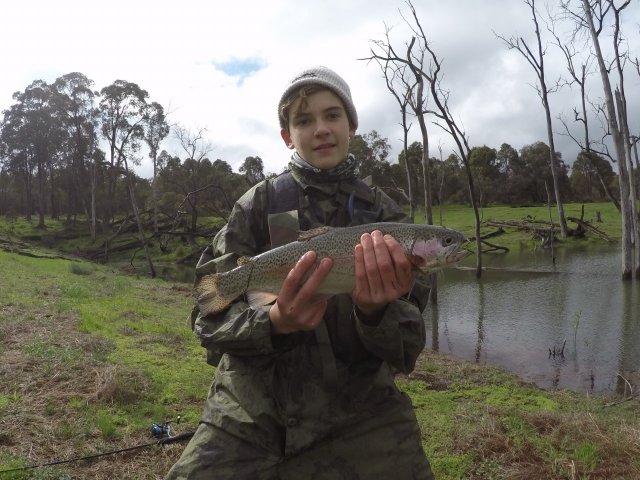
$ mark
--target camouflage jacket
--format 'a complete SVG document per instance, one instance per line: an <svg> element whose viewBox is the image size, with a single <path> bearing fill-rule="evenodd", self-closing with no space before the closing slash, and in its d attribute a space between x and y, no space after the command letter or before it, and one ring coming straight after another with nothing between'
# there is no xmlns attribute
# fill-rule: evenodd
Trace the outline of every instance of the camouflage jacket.
<svg viewBox="0 0 640 480"><path fill-rule="evenodd" d="M213 424L282 456L291 455L331 435L360 415L364 422L368 415L393 415L401 395L392 379L395 372L410 372L425 343L425 329L422 317L428 291L419 283L413 290L410 298L396 300L387 307L378 326L368 326L357 320L349 294L330 298L324 320L315 331L272 336L267 306L255 309L250 307L244 298L238 299L229 309L214 315L194 315L194 330L203 347L207 349L209 362L218 366L201 421ZM201 258L196 269L196 276L234 269L240 256L251 256L270 249L269 218L275 208L273 194L282 195L273 185L274 180L267 180L254 186L236 202L227 224L216 236ZM367 189L372 198L360 198L361 210L374 215L353 215L353 191L362 192L360 180L334 183L315 183L295 175L295 184L289 179L284 184L297 190L299 197L297 213L302 231L324 225L339 226L375 221L404 221L405 214L387 195L375 188ZM399 402L406 408L411 408L410 402Z"/></svg>

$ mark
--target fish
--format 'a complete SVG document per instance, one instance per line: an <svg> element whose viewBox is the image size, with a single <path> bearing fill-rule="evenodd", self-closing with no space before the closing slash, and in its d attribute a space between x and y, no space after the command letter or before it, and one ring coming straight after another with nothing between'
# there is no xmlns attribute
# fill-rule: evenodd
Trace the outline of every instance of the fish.
<svg viewBox="0 0 640 480"><path fill-rule="evenodd" d="M381 222L348 227L321 227L300 233L298 240L275 248L255 256L238 258L238 267L226 272L208 274L199 278L194 286L194 295L202 315L214 314L224 310L237 298L244 294L252 307L267 305L275 300L287 275L303 254L312 250L316 252L318 261L325 257L333 258L333 268L317 289L319 294L329 296L352 292L355 286L355 247L360 241L361 235L378 230L395 238L402 246L415 271L424 275L455 264L470 252L461 247L468 241L461 232L444 227L420 224Z"/></svg>

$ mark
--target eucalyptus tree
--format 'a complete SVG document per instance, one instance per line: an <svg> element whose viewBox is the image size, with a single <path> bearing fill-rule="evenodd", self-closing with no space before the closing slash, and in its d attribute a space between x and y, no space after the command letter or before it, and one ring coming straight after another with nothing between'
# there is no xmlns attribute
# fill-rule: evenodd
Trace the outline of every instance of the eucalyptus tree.
<svg viewBox="0 0 640 480"><path fill-rule="evenodd" d="M508 49L518 51L532 67L536 75L538 83L536 89L541 100L545 114L548 141L550 154L549 161L559 220L560 231L563 238L567 238L567 226L562 198L555 163L553 157L553 152L555 152L554 135L552 124L549 96L554 87L549 87L546 79L545 62L546 48L543 47L541 33L538 18L538 13L535 4L535 0L524 0L524 2L530 9L532 17L536 39L536 43L533 49L529 46L528 42L521 36L514 36L509 38L499 35L495 35L506 45Z"/></svg>
<svg viewBox="0 0 640 480"><path fill-rule="evenodd" d="M610 186L615 180L616 176L610 163L593 151L581 151L578 155L572 166L570 180L573 193L576 200L583 201L600 201L607 198L612 200L619 207L619 201L612 195Z"/></svg>
<svg viewBox="0 0 640 480"><path fill-rule="evenodd" d="M414 140L404 151L400 152L398 159L399 163L403 170L403 171L416 172L423 170L424 164L424 149L422 143ZM425 191L424 183L425 179L424 176L412 174L408 180L411 184L411 191L414 192ZM425 219L428 224L432 224L432 220L429 221L428 214L425 209Z"/></svg>
<svg viewBox="0 0 640 480"><path fill-rule="evenodd" d="M502 184L501 179L501 175L497 161L497 154L496 150L487 146L472 147L469 157L469 164L473 173L473 176L476 180L477 196L481 209L484 205L497 200L495 193L500 189L495 188Z"/></svg>
<svg viewBox="0 0 640 480"><path fill-rule="evenodd" d="M33 208L33 193L32 189L34 169L34 165L32 152L26 131L25 120L23 112L23 107L19 102L3 112L3 120L0 132L0 138L4 160L4 169L14 178L18 179L17 183L21 200L20 210L25 213L26 220L30 222Z"/></svg>
<svg viewBox="0 0 640 480"><path fill-rule="evenodd" d="M45 213L50 210L53 217L57 216L57 206L55 182L56 170L65 133L61 130L52 99L52 91L49 85L41 80L36 80L26 88L24 92L16 92L13 97L16 102L5 112L2 130L2 140L5 145L4 149L14 170L20 173L24 182L25 208L27 219L31 220L31 213L34 207L38 210L38 228L45 228ZM48 199L50 209L46 207ZM36 181L34 190L34 175Z"/></svg>
<svg viewBox="0 0 640 480"><path fill-rule="evenodd" d="M525 163L521 158L517 150L507 143L503 143L496 154L496 160L500 174L501 174L504 182L500 192L500 202L508 204L515 204L523 202L522 195L524 184L522 173L525 171Z"/></svg>
<svg viewBox="0 0 640 480"><path fill-rule="evenodd" d="M124 175L125 183L127 187L134 215L136 219L141 242L149 265L151 277L155 277L155 271L149 250L135 194L133 174L128 163L139 164L141 159L138 155L145 136L144 123L148 115L147 92L134 83L116 79L114 83L101 89L100 111L103 137L108 141L110 150L108 180L108 191L110 198L115 198L115 193L120 175ZM114 208L108 210L110 221L113 217Z"/></svg>
<svg viewBox="0 0 640 480"><path fill-rule="evenodd" d="M520 199L521 202L546 203L547 199L545 195L547 188L545 185L549 185L553 179L548 164L548 160L550 155L553 159L559 189L564 195L568 195L569 191L568 168L561 159L561 155L558 151L551 155L549 146L542 142L536 142L532 144L524 146L520 151L519 159L522 161L517 169L514 169L514 175L517 179Z"/></svg>
<svg viewBox="0 0 640 480"><path fill-rule="evenodd" d="M100 91L101 97L99 104L102 136L107 140L109 148L107 159L108 164L107 177L107 194L109 198L115 198L119 177L128 173L128 161L139 162L136 158L144 138L144 128L143 124L147 108L148 93L136 84L121 80L117 80ZM109 208L104 222L108 223L112 220L114 212L113 208Z"/></svg>
<svg viewBox="0 0 640 480"><path fill-rule="evenodd" d="M68 216L75 212L71 211L77 203L83 211L88 223L92 241L96 240L96 194L97 184L96 180L97 168L96 162L98 146L97 130L98 126L98 112L96 102L97 93L93 89L94 82L81 73L73 72L60 77L53 83L52 87L56 93L55 99L56 107L62 127L66 129L67 136L66 143L67 169L68 195L77 200L69 207Z"/></svg>
<svg viewBox="0 0 640 480"><path fill-rule="evenodd" d="M149 149L149 156L152 161L153 167L152 194L154 232L158 234L158 195L157 188L158 166L158 151L160 143L170 134L170 126L167 121L163 106L156 102L152 102L147 108L144 118L144 139Z"/></svg>
<svg viewBox="0 0 640 480"><path fill-rule="evenodd" d="M255 185L261 181L265 179L263 160L258 156L250 156L246 157L242 164L239 168L239 172L243 174L249 186Z"/></svg>
<svg viewBox="0 0 640 480"><path fill-rule="evenodd" d="M359 167L359 173L362 178L366 178L370 177L372 183L384 189L391 188L391 183L386 175L387 171L389 153L391 148L387 139L381 136L375 129L370 132L363 134L356 134L351 140L349 146L349 152L354 155L358 161Z"/></svg>

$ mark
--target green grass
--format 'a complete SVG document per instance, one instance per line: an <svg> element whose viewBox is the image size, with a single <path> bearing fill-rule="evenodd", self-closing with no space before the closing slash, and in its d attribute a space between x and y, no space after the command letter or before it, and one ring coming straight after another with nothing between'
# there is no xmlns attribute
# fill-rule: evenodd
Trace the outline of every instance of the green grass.
<svg viewBox="0 0 640 480"><path fill-rule="evenodd" d="M80 448L85 444L116 444L134 435L144 443L150 441L149 430L152 423L182 416L185 428L195 428L215 370L205 363L204 351L193 338L187 319L192 303L190 288L172 283L123 275L108 267L68 260L30 257L0 251L0 337L5 342L18 342L17 349L8 353L19 366L9 371L15 374L0 382L0 429L10 438L23 436L24 445L52 436L42 448L48 458L58 457L66 450L59 445ZM3 447L0 434L0 470L14 464ZM40 416L47 419L45 433L40 431ZM27 377L19 376L19 370L25 368ZM23 390L26 380L29 390Z"/></svg>
<svg viewBox="0 0 640 480"><path fill-rule="evenodd" d="M68 458L152 441L149 432L151 424L183 416L178 431L187 431L196 427L215 370L205 363L205 353L191 334L188 317L193 301L188 286L123 274L112 268L77 260L54 258L36 258L0 251L0 374L0 470L60 458ZM532 478L559 479L615 479L640 478L640 419L637 399L607 407L611 399L562 391L543 391L493 367L472 364L425 352L411 377L398 377L398 385L411 397L423 435L423 444L439 480ZM26 473L0 475L2 479L91 478L155 478L165 473L184 448L182 443L137 455L108 458L91 463L78 463ZM545 220L549 217L545 206L515 208L494 206L483 209L483 219L519 220L527 215ZM600 211L603 222L597 226L618 239L620 230L619 214L609 204L585 204L585 220L595 221L595 212ZM473 214L468 207L444 206L442 223L473 236ZM0 222L0 238L21 242L20 235L43 234L26 221ZM534 240L519 232L508 232L494 241L518 248L534 248ZM51 223L46 235L68 235L67 225ZM562 241L562 247L601 240L589 238ZM566 205L566 215L579 217L581 205ZM54 257L54 252L30 246L28 252ZM87 240L76 240L64 247L69 250ZM437 223L439 213L436 206L433 213ZM217 220L202 219L212 224Z"/></svg>
<svg viewBox="0 0 640 480"><path fill-rule="evenodd" d="M566 479L577 478L603 479L616 478L635 478L640 472L639 414L637 400L607 407L608 398L595 396L589 397L569 391L543 391L493 367L462 362L425 351L414 373L407 378L400 378L397 383L412 399L423 434L423 443L437 478L441 480L524 478Z"/></svg>
<svg viewBox="0 0 640 480"><path fill-rule="evenodd" d="M615 240L619 240L621 236L621 218L620 214L611 203L603 202L599 203L569 204L564 205L565 218L582 218L607 234ZM546 205L517 207L505 206L490 206L480 209L481 235L496 232L496 228L486 224L487 220L512 221L519 221L526 218L542 221L549 221L549 210ZM462 205L444 205L440 213L440 207L435 206L432 211L434 224L438 224L459 230L469 237L475 236L473 211L470 207ZM492 238L491 242L513 249L523 249L527 250L537 248L540 242L533 239L528 233L508 229L504 235ZM585 239L566 239L559 242L563 246L568 246L590 242L601 243L602 240L588 234ZM552 204L551 211L551 217L554 222L558 223L558 209ZM424 212L418 211L415 219L416 223L424 223ZM567 220L568 228L573 229L577 228L577 224ZM597 222L597 212L600 212L601 222ZM581 215L584 206L584 216Z"/></svg>

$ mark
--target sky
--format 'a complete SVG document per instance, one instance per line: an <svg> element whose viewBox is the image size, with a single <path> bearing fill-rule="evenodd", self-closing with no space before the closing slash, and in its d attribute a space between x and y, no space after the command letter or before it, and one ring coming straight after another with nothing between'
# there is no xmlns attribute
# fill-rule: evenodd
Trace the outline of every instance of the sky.
<svg viewBox="0 0 640 480"><path fill-rule="evenodd" d="M208 158L225 160L236 172L247 156L260 156L266 172L281 172L291 157L280 136L276 105L287 82L297 72L312 65L324 65L338 72L349 83L359 117L359 135L375 130L391 144L391 160L395 160L402 147L399 105L388 90L378 64L361 60L369 56L374 40L383 40L388 27L392 43L401 52L412 35L403 17L410 19L408 4L400 0L236 0L231 2L218 0L111 0L107 3L83 0L6 0L0 8L0 112L13 105L12 93L22 91L36 79L51 83L66 73L81 72L94 82L97 91L118 79L136 83L165 108L169 122L195 132L203 128L212 148ZM535 88L535 71L517 51L509 50L496 34L506 37L521 36L532 46L535 40L531 11L523 0L413 0L414 5L426 35L442 63L442 87L450 92L449 105L455 120L467 133L471 147L485 145L497 149L505 142L517 149L547 138L544 111ZM556 148L571 165L578 151L557 117L562 113L571 121L572 109L580 104L576 91L565 86L550 96ZM626 40L633 57L640 57L640 1L633 0L623 13ZM625 78L633 134L640 133L640 75L630 68ZM553 85L562 76L567 77L566 65L543 26L548 82ZM455 150L450 137L437 126L429 124L430 157L446 157ZM596 71L589 76L589 95L594 102L602 100L602 87ZM159 147L184 158L177 141L171 135ZM146 178L152 176L151 162L145 157L136 172ZM409 132L409 142L421 140L416 121ZM547 3L537 0L541 20L545 16ZM571 31L569 25L557 25L561 36ZM601 137L599 127L591 135Z"/></svg>

